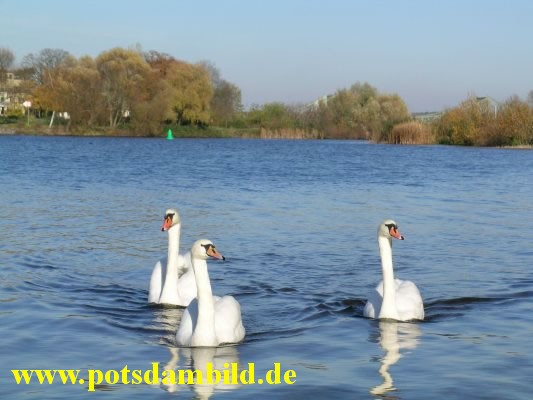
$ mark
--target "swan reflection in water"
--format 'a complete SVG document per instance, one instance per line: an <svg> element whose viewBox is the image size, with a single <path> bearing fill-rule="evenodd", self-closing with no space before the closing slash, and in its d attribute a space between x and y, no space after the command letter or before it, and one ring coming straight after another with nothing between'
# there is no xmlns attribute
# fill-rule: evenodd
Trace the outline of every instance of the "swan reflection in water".
<svg viewBox="0 0 533 400"><path fill-rule="evenodd" d="M391 373L389 371L389 367L397 363L404 353L405 355L405 350L414 350L418 345L421 331L418 325L414 323L399 322L391 320L383 320L379 322L380 335L379 338L379 343L383 350L385 350L385 354L381 360L381 364L379 372L383 379L383 383L370 389L371 394L380 396L387 398L386 394L396 390Z"/></svg>
<svg viewBox="0 0 533 400"><path fill-rule="evenodd" d="M178 377L178 370L193 370L201 373L202 381L197 380L199 375L195 375L193 385L161 382L160 387L169 392L175 392L190 388L195 392L195 398L202 399L208 399L216 392L235 390L240 387L240 384L232 384L232 365L238 366L239 358L237 347L233 346L225 346L221 347L211 347L183 348L169 347L170 358L163 368L164 371L174 371ZM212 379L212 383L207 383L208 364L211 363ZM218 379L214 371L218 371L220 379Z"/></svg>
<svg viewBox="0 0 533 400"><path fill-rule="evenodd" d="M178 370L196 370L201 371L204 380L202 384L198 383L196 379L194 385L181 384L168 382L161 379L157 386L164 390L172 393L192 389L195 393L195 398L204 399L208 399L213 393L234 390L241 386L238 384L225 384L223 378L224 371L230 376L225 382L231 382L232 363L237 366L239 365L239 355L237 346L206 347L188 348L179 348L175 346L175 332L183 313L184 308L173 308L165 307L156 310L151 328L164 330L159 343L165 345L169 352L169 357L167 361L160 364L163 371L174 371L178 377ZM218 370L221 374L221 380L215 384L209 384L205 381L208 363L211 363L213 371Z"/></svg>

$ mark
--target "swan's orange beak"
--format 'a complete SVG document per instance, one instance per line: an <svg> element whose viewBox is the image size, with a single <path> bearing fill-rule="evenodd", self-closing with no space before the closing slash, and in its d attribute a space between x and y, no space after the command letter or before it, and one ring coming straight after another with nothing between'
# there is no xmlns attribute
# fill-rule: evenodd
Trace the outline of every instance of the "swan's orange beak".
<svg viewBox="0 0 533 400"><path fill-rule="evenodd" d="M169 229L171 225L172 221L172 218L169 216L168 215L165 219L161 229L161 231L165 231Z"/></svg>
<svg viewBox="0 0 533 400"><path fill-rule="evenodd" d="M393 226L391 226L391 228L389 230L390 235L395 238L399 240L404 240L404 236L402 236L398 230Z"/></svg>
<svg viewBox="0 0 533 400"><path fill-rule="evenodd" d="M209 246L207 250L207 255L213 258L221 260L225 260L225 257L221 254L212 246Z"/></svg>

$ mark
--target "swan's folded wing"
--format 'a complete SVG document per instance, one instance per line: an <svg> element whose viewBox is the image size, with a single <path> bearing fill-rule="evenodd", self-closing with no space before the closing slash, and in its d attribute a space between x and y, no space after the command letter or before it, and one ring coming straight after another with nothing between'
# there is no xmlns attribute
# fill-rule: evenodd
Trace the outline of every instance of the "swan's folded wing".
<svg viewBox="0 0 533 400"><path fill-rule="evenodd" d="M423 301L417 286L412 281L404 280L396 287L396 303L398 311L402 320L424 320L424 310Z"/></svg>
<svg viewBox="0 0 533 400"><path fill-rule="evenodd" d="M363 311L363 315L368 318L376 318L379 314L381 308L382 298L382 283L380 283L369 295Z"/></svg>
<svg viewBox="0 0 533 400"><path fill-rule="evenodd" d="M242 323L240 304L231 296L225 296L215 301L215 329L217 337L221 344L224 343L237 343L243 341L245 334L245 329Z"/></svg>
<svg viewBox="0 0 533 400"><path fill-rule="evenodd" d="M189 271L192 271L192 264L191 253L189 250L187 253L183 254L178 254L178 277L182 277L181 276Z"/></svg>
<svg viewBox="0 0 533 400"><path fill-rule="evenodd" d="M194 272L191 268L179 278L178 285L177 289L181 300L181 305L187 307L191 302L197 295L197 290Z"/></svg>
<svg viewBox="0 0 533 400"><path fill-rule="evenodd" d="M150 281L148 299L148 303L159 303L159 300L163 284L163 275L164 277L163 269L163 265L167 266L166 265L166 257L157 262L154 266L151 276Z"/></svg>
<svg viewBox="0 0 533 400"><path fill-rule="evenodd" d="M185 310L182 316L179 327L176 334L176 340L178 345L183 346L190 346L192 338L193 331L196 324L198 313L198 306L197 301L198 300L194 299Z"/></svg>

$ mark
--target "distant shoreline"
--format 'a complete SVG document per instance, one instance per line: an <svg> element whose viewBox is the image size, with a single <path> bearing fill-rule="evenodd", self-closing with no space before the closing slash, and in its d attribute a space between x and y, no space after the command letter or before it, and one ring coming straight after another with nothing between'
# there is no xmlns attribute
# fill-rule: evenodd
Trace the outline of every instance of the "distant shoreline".
<svg viewBox="0 0 533 400"><path fill-rule="evenodd" d="M51 130L48 126L40 125L23 126L19 124L0 124L0 136L11 136L15 135L26 136L59 136L82 137L108 137L153 138L161 137L166 138L169 127L165 127L159 135L135 133L127 130L117 129L101 128L87 131L74 129L68 130L63 126L54 126ZM175 139L182 138L229 138L233 137L244 138L259 138L259 129L248 128L246 129L224 128L215 127L199 128L191 126L183 127L172 127L173 135Z"/></svg>
<svg viewBox="0 0 533 400"><path fill-rule="evenodd" d="M87 133L71 132L45 132L37 130L30 130L24 129L19 131L0 126L0 137L5 136L27 136L50 137L69 137L102 138L136 138L161 139L166 140L166 134L162 133L160 136L148 135L141 135L127 134L123 132L117 135L105 132L91 132ZM316 139L294 138L266 138L255 135L211 135L192 135L182 135L173 137L175 140L184 139L245 139L268 140L332 140L330 139ZM440 146L463 147L491 148L496 149L529 150L533 150L533 145L499 146L468 146L437 144L425 145L417 144L392 144L390 145L405 146ZM339 139L342 140L352 140L356 141L362 139ZM367 142L371 144L378 144L370 141Z"/></svg>

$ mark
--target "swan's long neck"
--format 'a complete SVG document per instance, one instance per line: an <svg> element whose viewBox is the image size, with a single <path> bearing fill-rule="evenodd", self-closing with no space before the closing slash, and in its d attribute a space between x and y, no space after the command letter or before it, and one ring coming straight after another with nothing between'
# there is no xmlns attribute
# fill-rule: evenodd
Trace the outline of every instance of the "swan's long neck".
<svg viewBox="0 0 533 400"><path fill-rule="evenodd" d="M191 344L194 346L214 346L218 345L215 330L215 316L214 301L207 266L207 261L205 260L193 257L192 262L197 288L198 313L196 326L193 333Z"/></svg>
<svg viewBox="0 0 533 400"><path fill-rule="evenodd" d="M378 241L381 259L383 278L383 298L379 316L379 318L383 318L398 319L398 315L396 305L396 294L395 283L392 259L392 246L391 239L379 236Z"/></svg>
<svg viewBox="0 0 533 400"><path fill-rule="evenodd" d="M175 296L176 296L178 284L178 261L180 241L181 224L177 224L168 229L168 249L166 273L160 299L160 303L171 303Z"/></svg>

